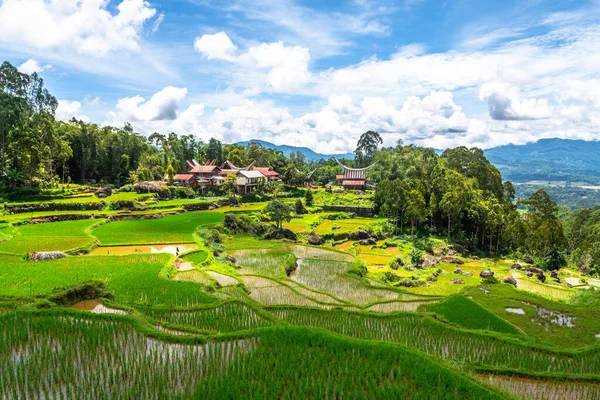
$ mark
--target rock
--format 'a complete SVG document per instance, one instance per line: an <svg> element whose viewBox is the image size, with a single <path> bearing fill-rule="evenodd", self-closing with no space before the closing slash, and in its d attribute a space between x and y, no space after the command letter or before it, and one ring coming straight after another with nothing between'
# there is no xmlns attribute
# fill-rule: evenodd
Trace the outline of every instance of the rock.
<svg viewBox="0 0 600 400"><path fill-rule="evenodd" d="M452 249L450 249L449 251L448 249L447 255L451 256L457 254L457 251L456 251Z"/></svg>
<svg viewBox="0 0 600 400"><path fill-rule="evenodd" d="M502 279L503 284L504 283L512 285L517 286L517 282L512 276L508 276Z"/></svg>
<svg viewBox="0 0 600 400"><path fill-rule="evenodd" d="M403 281L400 284L401 286L410 287L414 286L413 282L410 280L407 279Z"/></svg>
<svg viewBox="0 0 600 400"><path fill-rule="evenodd" d="M521 264L517 263L515 263L509 268L514 269L521 270L522 268Z"/></svg>
<svg viewBox="0 0 600 400"><path fill-rule="evenodd" d="M534 260L530 257L526 257L522 260L526 263L529 264L534 264Z"/></svg>
<svg viewBox="0 0 600 400"><path fill-rule="evenodd" d="M473 256L472 259L475 260L479 260L482 259L478 256Z"/></svg>
<svg viewBox="0 0 600 400"><path fill-rule="evenodd" d="M208 208L208 210L212 210L216 209L216 206L213 204L211 204Z"/></svg>
<svg viewBox="0 0 600 400"><path fill-rule="evenodd" d="M242 269L242 266L238 265L235 265L235 269Z"/></svg>
<svg viewBox="0 0 600 400"><path fill-rule="evenodd" d="M551 277L553 278L557 278L558 276L558 272L557 270L553 270L552 272L551 270Z"/></svg>
<svg viewBox="0 0 600 400"><path fill-rule="evenodd" d="M494 272L490 270L484 270L480 272L480 277L483 278L493 277L494 276Z"/></svg>
<svg viewBox="0 0 600 400"><path fill-rule="evenodd" d="M560 278L556 277L551 278L554 279L552 280L558 283L562 283L561 282Z"/></svg>
<svg viewBox="0 0 600 400"><path fill-rule="evenodd" d="M467 276L473 276L473 272L468 271L470 272L466 272L462 275Z"/></svg>
<svg viewBox="0 0 600 400"><path fill-rule="evenodd" d="M414 267L409 265L410 266L408 266L405 268L409 271L414 271L415 269Z"/></svg>
<svg viewBox="0 0 600 400"><path fill-rule="evenodd" d="M440 273L444 275L448 274L448 271L442 270Z"/></svg>
<svg viewBox="0 0 600 400"><path fill-rule="evenodd" d="M448 256L443 256L440 261L448 263L458 264L460 265L464 264L464 261L456 257Z"/></svg>
<svg viewBox="0 0 600 400"><path fill-rule="evenodd" d="M540 282L544 283L546 280L546 276L542 273L538 274L537 273L537 278Z"/></svg>
<svg viewBox="0 0 600 400"><path fill-rule="evenodd" d="M539 268L533 267L530 267L525 269L525 270L531 272L535 274L543 274L543 270Z"/></svg>
<svg viewBox="0 0 600 400"><path fill-rule="evenodd" d="M217 250L213 250L213 251L212 253L214 257L219 257L219 252Z"/></svg>
<svg viewBox="0 0 600 400"><path fill-rule="evenodd" d="M459 268L457 268L454 270L454 274L462 275L463 274L463 270Z"/></svg>
<svg viewBox="0 0 600 400"><path fill-rule="evenodd" d="M578 270L584 274L589 275L593 274L592 273L592 270L588 267L583 267Z"/></svg>
<svg viewBox="0 0 600 400"><path fill-rule="evenodd" d="M391 242L386 241L385 243L384 241L384 245L387 247L385 248L390 247L396 247L398 246L397 243Z"/></svg>
<svg viewBox="0 0 600 400"><path fill-rule="evenodd" d="M360 240L369 239L370 237L369 233L367 231L360 229L354 234L356 240Z"/></svg>
<svg viewBox="0 0 600 400"><path fill-rule="evenodd" d="M376 240L372 238L367 238L369 239L364 239L359 241L359 244L362 245L374 245L376 244Z"/></svg>
<svg viewBox="0 0 600 400"><path fill-rule="evenodd" d="M235 257L228 255L230 256L226 256L225 259L227 261L234 264L236 263L236 261Z"/></svg>
<svg viewBox="0 0 600 400"><path fill-rule="evenodd" d="M454 284L465 284L465 281L463 279L459 278L455 278L450 281L450 282Z"/></svg>
<svg viewBox="0 0 600 400"><path fill-rule="evenodd" d="M68 256L67 255L67 254L62 252L56 251L50 251L46 252L35 252L31 254L30 259L33 261L43 261L63 258Z"/></svg>
<svg viewBox="0 0 600 400"><path fill-rule="evenodd" d="M527 273L526 271L526 275L529 277L532 277L533 275L533 273L528 271Z"/></svg>
<svg viewBox="0 0 600 400"><path fill-rule="evenodd" d="M307 238L309 244L314 245L320 245L324 242L323 241L318 235L314 233L310 233Z"/></svg>
<svg viewBox="0 0 600 400"><path fill-rule="evenodd" d="M296 241L297 239L296 235L290 230L288 229L277 229L273 228L273 229L263 237L266 239L286 239Z"/></svg>
<svg viewBox="0 0 600 400"><path fill-rule="evenodd" d="M102 198L108 197L108 196L112 195L112 189L108 187L106 188L101 188L95 191L94 193L97 197Z"/></svg>
<svg viewBox="0 0 600 400"><path fill-rule="evenodd" d="M436 257L429 254L425 254L421 259L419 263L419 267L422 268L429 268L437 266L438 262L438 261Z"/></svg>
<svg viewBox="0 0 600 400"><path fill-rule="evenodd" d="M434 274L430 276L426 279L431 282L436 282L438 280L437 275Z"/></svg>

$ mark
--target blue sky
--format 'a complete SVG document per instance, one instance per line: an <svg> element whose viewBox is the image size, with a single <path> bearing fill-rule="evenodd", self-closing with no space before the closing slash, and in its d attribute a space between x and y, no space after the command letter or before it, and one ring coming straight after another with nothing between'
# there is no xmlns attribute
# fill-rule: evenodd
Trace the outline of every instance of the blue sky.
<svg viewBox="0 0 600 400"><path fill-rule="evenodd" d="M389 146L399 140L439 148L461 145L489 147L510 143L522 144L550 136L591 140L600 138L600 1L470 1L385 0L311 1L289 0L165 0L0 0L0 56L29 73L37 71L60 102L58 118L80 118L100 124L121 125L128 121L141 133L163 132L192 133L206 140L214 136L226 142L258 138L281 144L302 145L327 153L351 150L362 132L377 129Z"/></svg>

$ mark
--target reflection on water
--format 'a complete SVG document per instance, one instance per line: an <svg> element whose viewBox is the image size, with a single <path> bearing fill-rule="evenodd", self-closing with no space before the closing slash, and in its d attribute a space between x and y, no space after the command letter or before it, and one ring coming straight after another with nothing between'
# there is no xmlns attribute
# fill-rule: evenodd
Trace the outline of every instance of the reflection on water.
<svg viewBox="0 0 600 400"><path fill-rule="evenodd" d="M81 301L71 306L72 308L83 311L87 311L98 314L115 314L126 315L127 311L107 307L102 304L97 298L92 300L87 300Z"/></svg>
<svg viewBox="0 0 600 400"><path fill-rule="evenodd" d="M506 308L506 311L510 313L518 314L522 315L526 313L525 312L522 308L512 308L508 307L510 308Z"/></svg>
<svg viewBox="0 0 600 400"><path fill-rule="evenodd" d="M198 245L193 243L186 243L184 244L154 245L112 246L104 246L98 247L91 251L90 254L95 255L119 255L143 253L167 253L175 255L181 254L185 252L198 249Z"/></svg>

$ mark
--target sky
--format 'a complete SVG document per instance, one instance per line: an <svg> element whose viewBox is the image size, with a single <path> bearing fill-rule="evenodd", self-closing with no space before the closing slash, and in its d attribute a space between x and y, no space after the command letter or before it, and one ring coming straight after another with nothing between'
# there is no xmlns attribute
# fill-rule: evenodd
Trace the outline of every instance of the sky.
<svg viewBox="0 0 600 400"><path fill-rule="evenodd" d="M73 117L103 125L121 126L130 122L138 132L192 134L208 141L212 136L226 143L254 139L305 147L327 154L353 151L361 134L369 129L379 132L387 146L399 141L440 149L464 145L488 148L508 144L524 144L546 138L600 140L600 0L579 1L383 0L310 1L279 0L0 0L0 60L7 60L26 73L37 72L59 101L56 117L66 121Z"/></svg>

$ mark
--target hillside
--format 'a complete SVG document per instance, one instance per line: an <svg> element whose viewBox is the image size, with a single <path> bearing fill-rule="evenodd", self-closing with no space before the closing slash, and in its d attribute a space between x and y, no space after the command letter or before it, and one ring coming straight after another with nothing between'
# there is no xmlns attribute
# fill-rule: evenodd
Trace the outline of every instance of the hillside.
<svg viewBox="0 0 600 400"><path fill-rule="evenodd" d="M244 146L251 142L259 143L266 148L280 150L288 158L291 152L298 152L303 153L307 160L312 161L316 161L322 159L328 159L334 157L341 159L354 159L354 153L334 154L326 154L318 153L309 148L305 147L300 147L288 145L276 145L272 143L266 141L255 139L248 141L243 141L235 143Z"/></svg>
<svg viewBox="0 0 600 400"><path fill-rule="evenodd" d="M537 142L524 145L507 145L486 150L485 155L501 172L504 178L517 182L538 181L563 181L596 184L600 182L600 142L592 141L557 139L543 139Z"/></svg>

